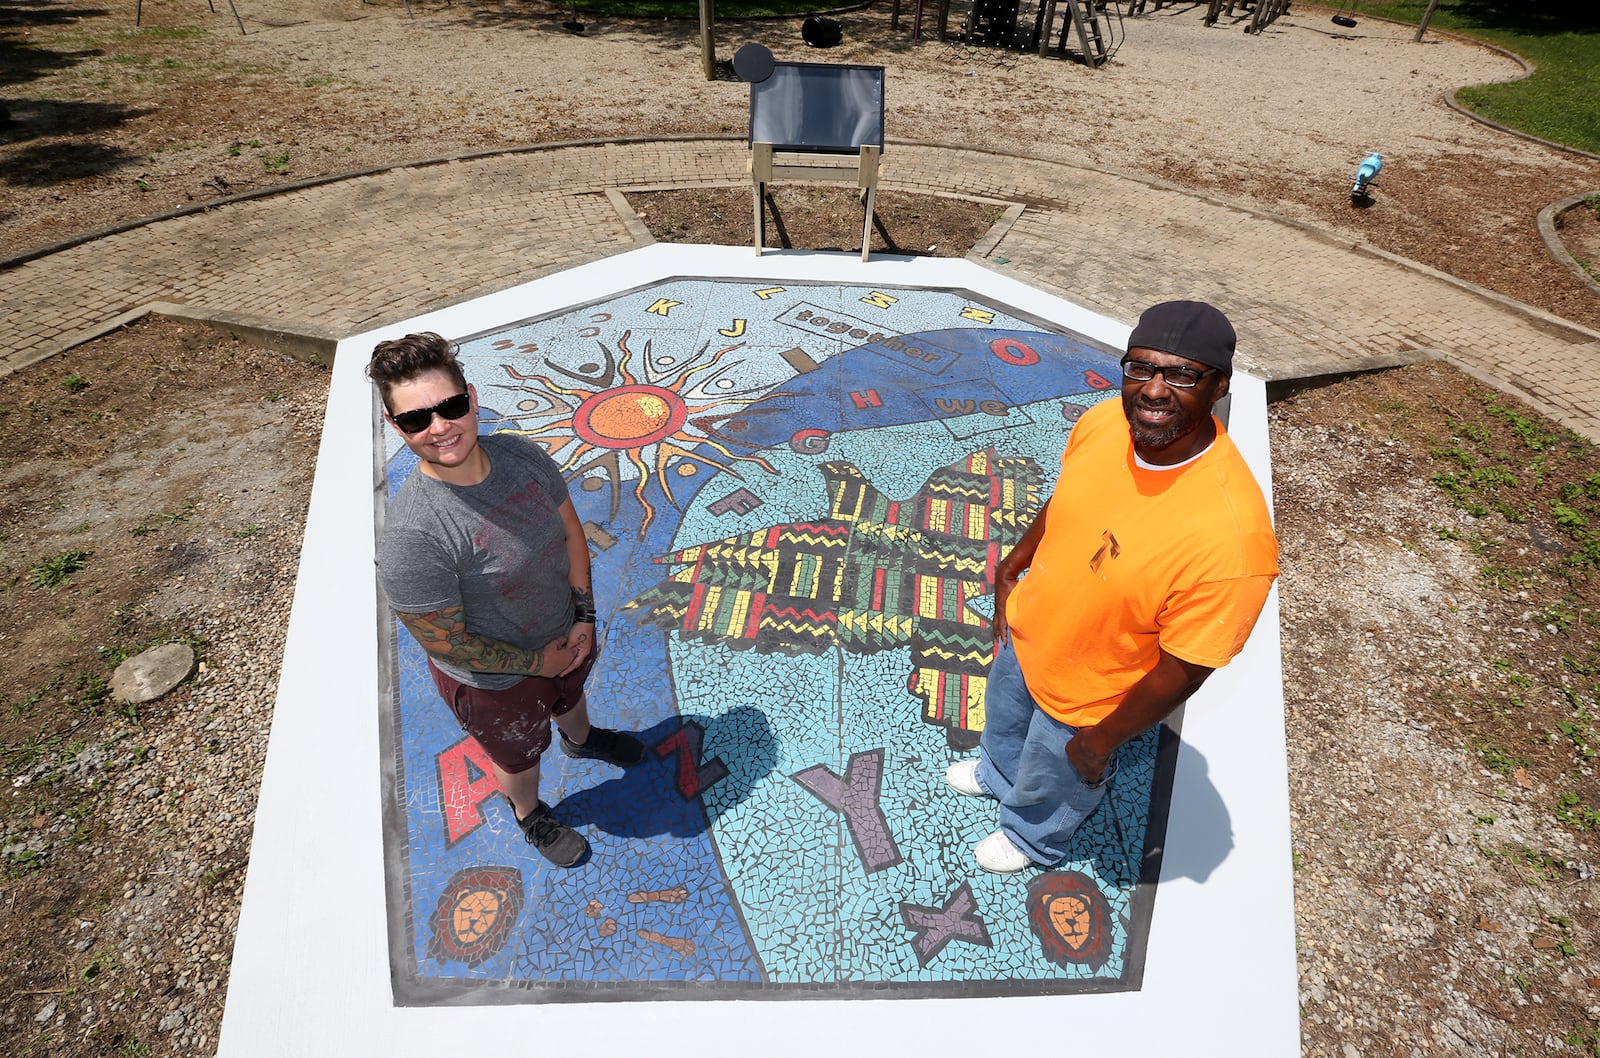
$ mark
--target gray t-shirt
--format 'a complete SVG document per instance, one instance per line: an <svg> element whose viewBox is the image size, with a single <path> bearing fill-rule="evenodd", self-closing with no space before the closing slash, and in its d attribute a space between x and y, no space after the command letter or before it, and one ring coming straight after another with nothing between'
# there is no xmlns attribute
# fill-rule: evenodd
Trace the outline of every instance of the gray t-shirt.
<svg viewBox="0 0 1600 1058"><path fill-rule="evenodd" d="M534 441L514 434L500 433L478 438L492 468L485 480L474 486L456 486L414 471L390 507L377 550L378 580L393 610L424 614L463 604L467 630L528 649L539 648L570 631L573 615L565 528L558 508L568 499L568 489L553 459ZM471 672L432 656L433 663L462 683L485 689L505 689L525 678L514 674Z"/></svg>

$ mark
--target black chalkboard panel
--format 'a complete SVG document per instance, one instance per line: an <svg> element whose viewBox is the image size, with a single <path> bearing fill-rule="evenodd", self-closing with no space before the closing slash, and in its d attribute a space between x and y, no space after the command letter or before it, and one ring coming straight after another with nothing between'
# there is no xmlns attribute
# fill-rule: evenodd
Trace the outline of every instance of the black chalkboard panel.
<svg viewBox="0 0 1600 1058"><path fill-rule="evenodd" d="M883 146L884 98L884 68L880 66L777 62L770 77L751 85L750 142L771 143L777 150L846 153L856 153L863 144Z"/></svg>

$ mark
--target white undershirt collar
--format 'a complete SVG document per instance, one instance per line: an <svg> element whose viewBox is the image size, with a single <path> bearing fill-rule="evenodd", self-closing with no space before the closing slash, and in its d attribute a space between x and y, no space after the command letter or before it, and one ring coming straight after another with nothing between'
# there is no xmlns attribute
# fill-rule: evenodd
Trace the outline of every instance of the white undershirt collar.
<svg viewBox="0 0 1600 1058"><path fill-rule="evenodd" d="M1207 445L1205 449L1180 463L1168 465L1157 465L1147 462L1138 454L1137 449L1134 450L1136 466L1146 470L1161 472L1176 470L1193 462L1204 456L1216 443L1215 438L1212 443Z"/></svg>

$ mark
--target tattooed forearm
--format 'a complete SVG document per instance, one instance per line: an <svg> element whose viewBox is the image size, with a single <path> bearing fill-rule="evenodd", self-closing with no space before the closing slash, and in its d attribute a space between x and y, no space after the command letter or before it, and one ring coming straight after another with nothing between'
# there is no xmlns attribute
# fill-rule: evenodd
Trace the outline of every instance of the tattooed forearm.
<svg viewBox="0 0 1600 1058"><path fill-rule="evenodd" d="M597 618L597 614L592 587L585 586L573 586L571 590L573 602L573 621L578 624L594 624Z"/></svg>
<svg viewBox="0 0 1600 1058"><path fill-rule="evenodd" d="M544 650L520 648L493 638L471 633L466 629L463 606L457 605L442 610L422 614L397 612L396 615L424 649L459 667L479 672L539 675L544 659Z"/></svg>

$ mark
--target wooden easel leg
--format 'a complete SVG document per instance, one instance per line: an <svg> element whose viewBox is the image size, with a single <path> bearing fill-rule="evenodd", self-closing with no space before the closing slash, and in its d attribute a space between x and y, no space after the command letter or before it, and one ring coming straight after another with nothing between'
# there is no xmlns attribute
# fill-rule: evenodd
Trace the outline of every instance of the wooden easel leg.
<svg viewBox="0 0 1600 1058"><path fill-rule="evenodd" d="M876 187L875 182L865 190L865 215L863 235L861 261L866 262L869 258L870 242L874 216Z"/></svg>
<svg viewBox="0 0 1600 1058"><path fill-rule="evenodd" d="M755 184L753 211L754 232L753 239L756 256L761 256L763 252L764 236L764 184L758 181Z"/></svg>
<svg viewBox="0 0 1600 1058"><path fill-rule="evenodd" d="M865 144L860 147L857 173L858 185L862 188L865 211L862 244L862 261L866 262L869 258L871 234L874 220L876 187L878 182L881 152L882 148L878 145Z"/></svg>
<svg viewBox="0 0 1600 1058"><path fill-rule="evenodd" d="M767 184L773 177L773 149L771 143L755 142L751 146L750 171L753 189L753 245L757 256L762 255L764 243L765 204L765 191Z"/></svg>

